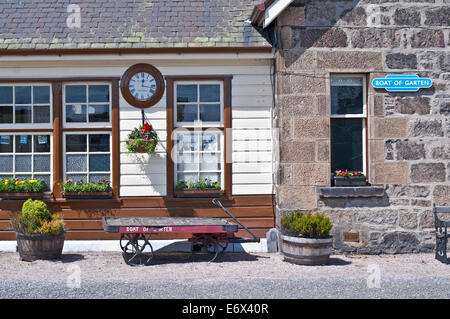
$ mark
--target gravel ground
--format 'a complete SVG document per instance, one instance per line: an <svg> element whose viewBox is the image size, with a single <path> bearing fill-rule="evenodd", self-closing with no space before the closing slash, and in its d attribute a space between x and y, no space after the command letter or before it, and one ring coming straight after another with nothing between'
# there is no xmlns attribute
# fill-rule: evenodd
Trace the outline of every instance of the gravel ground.
<svg viewBox="0 0 450 319"><path fill-rule="evenodd" d="M435 260L432 254L362 256L332 256L330 265L313 267L296 265L284 262L281 254L249 253L227 253L217 263L191 262L189 254L175 253L155 254L152 265L145 267L131 267L125 264L120 253L114 252L84 252L64 254L60 261L44 261L26 262L20 261L17 253L0 253L0 298L236 298L240 299L269 298L450 298L450 267ZM81 284L76 288L69 288L70 284L77 286L77 273Z"/></svg>

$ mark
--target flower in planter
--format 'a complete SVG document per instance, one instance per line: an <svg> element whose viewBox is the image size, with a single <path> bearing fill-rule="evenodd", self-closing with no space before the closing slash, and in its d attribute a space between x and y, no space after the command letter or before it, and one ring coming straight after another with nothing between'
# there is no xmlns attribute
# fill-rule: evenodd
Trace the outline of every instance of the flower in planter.
<svg viewBox="0 0 450 319"><path fill-rule="evenodd" d="M186 189L184 190L197 189L220 189L221 185L220 180L216 181L207 178L201 179L203 178L198 178L197 180L186 182L188 181L181 180L177 181L176 189L181 190Z"/></svg>
<svg viewBox="0 0 450 319"><path fill-rule="evenodd" d="M147 122L137 128L134 128L128 136L126 143L128 151L132 153L146 153L151 154L155 152L156 146L159 140L158 136L156 132L150 124Z"/></svg>
<svg viewBox="0 0 450 319"><path fill-rule="evenodd" d="M24 193L38 193L43 191L48 187L43 179L23 179L15 178L17 179L9 178L0 178L0 192L5 193L17 193L15 192Z"/></svg>
<svg viewBox="0 0 450 319"><path fill-rule="evenodd" d="M86 193L103 192L110 192L111 188L109 180L103 179L97 182L87 182L82 180L75 182L69 179L63 184L63 193L81 193L88 192Z"/></svg>
<svg viewBox="0 0 450 319"><path fill-rule="evenodd" d="M348 177L355 176L364 176L363 172L359 171L348 171L347 168L344 172L344 170L337 170L334 172L334 176Z"/></svg>

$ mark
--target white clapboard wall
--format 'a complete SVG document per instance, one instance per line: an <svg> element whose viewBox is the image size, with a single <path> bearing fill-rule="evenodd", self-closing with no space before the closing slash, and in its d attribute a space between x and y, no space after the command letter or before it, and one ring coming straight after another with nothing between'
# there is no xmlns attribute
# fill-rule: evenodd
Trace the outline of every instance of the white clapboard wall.
<svg viewBox="0 0 450 319"><path fill-rule="evenodd" d="M97 55L95 60L69 61L22 61L13 67L11 62L0 63L0 77L5 78L48 77L121 76L128 67L136 63L149 63L154 65L165 75L216 75L229 74L233 75L232 84L232 195L273 194L273 164L272 117L273 99L270 75L270 60L256 59L220 60L190 61L176 60L147 61L143 60L127 61L109 59L101 60ZM120 168L120 196L166 196L166 95L154 106L145 110L145 114L159 135L161 142L157 147L156 153L151 155L126 153L125 140L132 129L141 123L141 110L130 106L120 95L120 139L121 143Z"/></svg>

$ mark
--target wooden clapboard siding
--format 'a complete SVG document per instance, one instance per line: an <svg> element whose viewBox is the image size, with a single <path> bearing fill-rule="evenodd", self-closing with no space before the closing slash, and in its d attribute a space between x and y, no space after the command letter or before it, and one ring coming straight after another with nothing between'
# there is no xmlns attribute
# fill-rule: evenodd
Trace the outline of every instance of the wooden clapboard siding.
<svg viewBox="0 0 450 319"><path fill-rule="evenodd" d="M103 232L102 216L143 217L147 216L162 217L207 217L232 219L224 212L211 203L211 198L191 199L156 197L125 197L118 199L99 199L55 201L50 199L45 200L51 212L59 215L64 218L68 230L67 239L112 239L117 238L117 234L107 234ZM273 195L258 195L256 196L235 196L230 199L225 199L221 202L230 212L251 230L260 236L264 237L266 232L274 226ZM5 200L0 202L0 240L14 240L15 236L10 226L10 220L19 214L24 200ZM164 239L188 238L188 235L167 234L163 236L156 236L155 239ZM251 237L248 233L240 228L238 237Z"/></svg>

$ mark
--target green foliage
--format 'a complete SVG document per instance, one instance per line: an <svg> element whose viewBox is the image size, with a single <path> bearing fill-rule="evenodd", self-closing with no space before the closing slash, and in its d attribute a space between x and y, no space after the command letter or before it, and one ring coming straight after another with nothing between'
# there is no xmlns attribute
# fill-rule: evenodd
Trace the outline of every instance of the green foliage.
<svg viewBox="0 0 450 319"><path fill-rule="evenodd" d="M109 180L105 179L103 179L97 182L87 182L83 180L82 180L75 182L69 179L63 185L63 192L66 193L71 193L94 192L107 192L111 191L111 188Z"/></svg>
<svg viewBox="0 0 450 319"><path fill-rule="evenodd" d="M280 221L281 225L282 233L283 233L289 236L301 237L310 238L327 238L333 225L332 224L329 218L328 218L322 214L313 214L310 212L306 212L298 210L288 215L282 217Z"/></svg>
<svg viewBox="0 0 450 319"><path fill-rule="evenodd" d="M48 187L43 179L28 179L0 178L0 192L12 192L10 193L17 192L25 193L34 192L41 192Z"/></svg>
<svg viewBox="0 0 450 319"><path fill-rule="evenodd" d="M26 234L34 234L57 235L64 230L64 223L62 219L55 214L50 214L45 203L41 201L29 199L23 204L22 211L22 215L13 220L12 223L13 229L18 232Z"/></svg>
<svg viewBox="0 0 450 319"><path fill-rule="evenodd" d="M133 153L142 152L139 150L143 149L146 153L150 154L154 153L159 140L158 136L156 132L150 124L145 123L138 128L134 128L128 136L128 138L126 141L126 145L129 152Z"/></svg>
<svg viewBox="0 0 450 319"><path fill-rule="evenodd" d="M207 179L209 178L198 178L197 180L191 181L186 182L188 181L181 180L177 181L176 188L176 189L180 190L185 189L219 189L221 188L221 184L220 180L216 181L217 182Z"/></svg>

